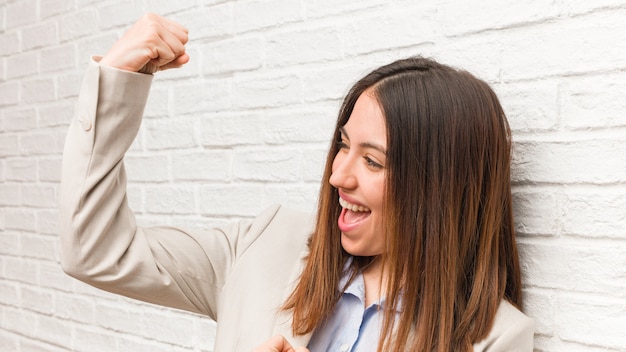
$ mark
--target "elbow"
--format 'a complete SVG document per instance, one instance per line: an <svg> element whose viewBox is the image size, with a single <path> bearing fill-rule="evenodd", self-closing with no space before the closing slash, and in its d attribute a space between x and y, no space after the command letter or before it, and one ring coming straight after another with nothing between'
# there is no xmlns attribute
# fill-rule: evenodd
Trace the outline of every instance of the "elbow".
<svg viewBox="0 0 626 352"><path fill-rule="evenodd" d="M62 249L61 252L60 261L61 267L64 273L72 277L81 281L88 281L87 271L82 262L76 255L73 255Z"/></svg>

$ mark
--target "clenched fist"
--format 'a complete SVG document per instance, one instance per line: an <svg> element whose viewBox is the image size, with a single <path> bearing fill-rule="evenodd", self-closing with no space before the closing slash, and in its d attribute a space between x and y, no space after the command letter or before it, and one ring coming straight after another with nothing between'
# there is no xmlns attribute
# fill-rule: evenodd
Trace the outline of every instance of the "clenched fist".
<svg viewBox="0 0 626 352"><path fill-rule="evenodd" d="M188 30L180 24L155 14L150 13L145 15L134 24L113 46L101 60L100 64L134 72L153 73L157 71L180 67L189 61L189 57L185 51L185 45L188 40Z"/></svg>

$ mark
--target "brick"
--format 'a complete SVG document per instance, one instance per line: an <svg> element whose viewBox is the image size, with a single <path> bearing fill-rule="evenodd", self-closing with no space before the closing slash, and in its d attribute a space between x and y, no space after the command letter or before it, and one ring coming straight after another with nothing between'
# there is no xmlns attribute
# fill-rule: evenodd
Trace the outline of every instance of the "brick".
<svg viewBox="0 0 626 352"><path fill-rule="evenodd" d="M0 32L0 56L4 56L18 53L20 50L20 42L17 31L11 31L7 32Z"/></svg>
<svg viewBox="0 0 626 352"><path fill-rule="evenodd" d="M148 120L144 121L145 134L146 138L146 147L150 150L175 149L189 148L197 145L196 138L194 134L194 120L190 119L185 119L178 118L170 119Z"/></svg>
<svg viewBox="0 0 626 352"><path fill-rule="evenodd" d="M74 288L74 284L78 282L63 272L58 260L53 262L43 261L39 263L40 281L38 286L44 288L49 288L58 291L56 299L57 305L57 315L59 309L58 303L59 301L58 296L59 292L71 292ZM55 251L58 257L59 249L59 245L55 244ZM77 305L79 301L81 301L77 299Z"/></svg>
<svg viewBox="0 0 626 352"><path fill-rule="evenodd" d="M36 229L36 220L35 211L30 209L18 208L11 208L6 210L6 214L5 225L7 229L20 230L31 232L34 232Z"/></svg>
<svg viewBox="0 0 626 352"><path fill-rule="evenodd" d="M5 156L3 157L10 156L19 155L20 151L19 150L19 140L18 135L14 134L0 134L0 155Z"/></svg>
<svg viewBox="0 0 626 352"><path fill-rule="evenodd" d="M307 148L302 151L303 155L302 160L301 170L303 181L309 182L313 182L318 187L322 178L325 165L326 158L328 153L328 148L317 149Z"/></svg>
<svg viewBox="0 0 626 352"><path fill-rule="evenodd" d="M272 144L286 144L308 142L320 142L326 145L331 141L338 109L331 108L327 109L312 107L303 111L299 108L289 109L281 109L274 111L268 111L263 130L265 131L265 142Z"/></svg>
<svg viewBox="0 0 626 352"><path fill-rule="evenodd" d="M190 214L195 213L196 206L195 193L196 195L195 188L182 186L169 186L165 187L146 187L146 199L145 203L147 212L155 214Z"/></svg>
<svg viewBox="0 0 626 352"><path fill-rule="evenodd" d="M623 255L623 250L615 245L586 242L577 242L564 239L556 243L520 243L521 262L526 284L534 287L558 289L570 291L609 295L613 292L620 292L626 289L626 273L614 268L623 268L626 263L626 259ZM562 280L565 276L569 280Z"/></svg>
<svg viewBox="0 0 626 352"><path fill-rule="evenodd" d="M254 112L226 113L220 113L207 116L201 119L200 128L200 132L201 144L206 147L224 147L228 146L257 144L262 143L265 130L264 121L261 112Z"/></svg>
<svg viewBox="0 0 626 352"><path fill-rule="evenodd" d="M9 332L4 331L0 330L0 345L8 351L19 351L20 347L20 339L19 335L9 333Z"/></svg>
<svg viewBox="0 0 626 352"><path fill-rule="evenodd" d="M102 5L98 6L98 10L100 21L100 28L105 30L116 27L128 27L139 19L146 11L136 2L117 2L115 3Z"/></svg>
<svg viewBox="0 0 626 352"><path fill-rule="evenodd" d="M38 180L46 182L54 182L58 183L61 179L61 157L53 157L51 158L40 158L38 164Z"/></svg>
<svg viewBox="0 0 626 352"><path fill-rule="evenodd" d="M6 5L6 27L11 28L37 22L37 2L34 0L23 0L21 1L13 2Z"/></svg>
<svg viewBox="0 0 626 352"><path fill-rule="evenodd" d="M55 89L54 80L50 78L42 78L44 79L39 79L24 81L21 82L22 99L23 103L30 104L45 102L55 100Z"/></svg>
<svg viewBox="0 0 626 352"><path fill-rule="evenodd" d="M523 291L524 299L524 313L531 317L535 320L535 334L548 335L555 333L555 329L554 318L557 305L557 298L553 291L536 289L528 289Z"/></svg>
<svg viewBox="0 0 626 352"><path fill-rule="evenodd" d="M147 0L145 8L162 15L166 15L178 12L197 7L194 2L176 2L165 0ZM219 1L213 0L202 1L204 5L210 5L215 3Z"/></svg>
<svg viewBox="0 0 626 352"><path fill-rule="evenodd" d="M45 155L53 153L60 153L62 150L62 142L57 133L49 133L41 133L22 135L20 140L21 152L27 155Z"/></svg>
<svg viewBox="0 0 626 352"><path fill-rule="evenodd" d="M626 179L626 155L623 151L624 140L595 140L551 142L517 142L514 147L512 166L513 170L512 181L520 183L536 182L565 184L572 183L581 183L604 184L622 182Z"/></svg>
<svg viewBox="0 0 626 352"><path fill-rule="evenodd" d="M36 214L37 220L36 228L38 234L47 235L53 235L57 236L59 232L59 214L55 206L55 210L38 210ZM56 250L55 246L51 246L52 250L53 250L55 255L49 258L57 259L58 255L58 251ZM52 243L56 245L56 242Z"/></svg>
<svg viewBox="0 0 626 352"><path fill-rule="evenodd" d="M21 30L22 46L22 50L30 50L40 48L49 47L58 44L58 30L56 22L52 21L45 21L47 22L39 23L31 27L24 28Z"/></svg>
<svg viewBox="0 0 626 352"><path fill-rule="evenodd" d="M48 236L27 234L23 234L21 237L22 245L24 248L28 248L28 253L26 257L51 261L57 260L57 255L55 249L56 237Z"/></svg>
<svg viewBox="0 0 626 352"><path fill-rule="evenodd" d="M218 79L216 80L207 80L179 86L173 91L173 100L175 104L173 108L174 115L179 115L202 112L220 111L231 107L231 95L232 83L230 79Z"/></svg>
<svg viewBox="0 0 626 352"><path fill-rule="evenodd" d="M446 35L450 36L487 30L491 30L516 26L523 24L543 21L557 17L559 14L559 8L553 3L549 3L541 1L533 1L523 4L513 0L500 1L494 0L489 0L481 3L480 11L476 11L476 5L469 2L465 2L460 4L455 4L447 2L442 3L439 7L439 17L440 24ZM473 16L466 16L469 12Z"/></svg>
<svg viewBox="0 0 626 352"><path fill-rule="evenodd" d="M21 107L13 109L5 109L4 126L4 131L26 131L35 129L37 126L37 112L34 108L30 107Z"/></svg>
<svg viewBox="0 0 626 352"><path fill-rule="evenodd" d="M146 339L137 339L136 337L120 336L116 336L116 339L119 345L119 351L140 351L144 350L154 352L183 352L189 349L181 347L169 344ZM212 341L209 345L213 345Z"/></svg>
<svg viewBox="0 0 626 352"><path fill-rule="evenodd" d="M251 1L239 1L235 3L234 13L235 23L235 31L239 33L271 27L279 26L283 26L287 23L302 21L300 2L296 1L282 0L273 0L267 1L253 0ZM281 11L275 11L278 7Z"/></svg>
<svg viewBox="0 0 626 352"><path fill-rule="evenodd" d="M307 102L314 102L332 100L342 100L349 90L352 85L367 71L373 70L373 65L366 63L360 63L349 61L343 61L337 64L327 64L301 72L303 91L303 99ZM331 115L336 118L340 105L339 103L328 104L333 106ZM307 103L307 107L313 104Z"/></svg>
<svg viewBox="0 0 626 352"><path fill-rule="evenodd" d="M69 347L68 336L72 336L74 330L72 326L67 324L63 321L53 317L42 315L39 318L39 322L36 335L39 339L57 346L64 346Z"/></svg>
<svg viewBox="0 0 626 352"><path fill-rule="evenodd" d="M112 350L117 350L117 338L112 332L103 332L100 330L94 330L89 327L77 327L74 334L75 338L74 343L78 346L88 346L89 351L98 352L109 352Z"/></svg>
<svg viewBox="0 0 626 352"><path fill-rule="evenodd" d="M342 29L344 33L343 38L345 45L345 51L347 55L364 54L395 47L413 46L431 41L435 34L433 28L437 28L436 19L436 7L427 4L423 6L415 6L387 12L374 11L366 17L360 16L352 20L347 21Z"/></svg>
<svg viewBox="0 0 626 352"><path fill-rule="evenodd" d="M570 294L564 294L559 297L556 318L559 329L559 337L563 340L618 350L626 348L626 342L623 337L623 326L626 326L626 301L622 298L612 298Z"/></svg>
<svg viewBox="0 0 626 352"><path fill-rule="evenodd" d="M30 76L37 74L38 70L39 60L39 56L38 52L31 51L11 56L7 58L7 79L14 79L19 77Z"/></svg>
<svg viewBox="0 0 626 352"><path fill-rule="evenodd" d="M0 83L0 106L16 105L19 101L20 91L20 85L15 82L7 82L3 83Z"/></svg>
<svg viewBox="0 0 626 352"><path fill-rule="evenodd" d="M68 126L74 113L75 104L68 102L62 102L52 105L47 105L39 107L38 119L38 123L39 127L46 128L44 127Z"/></svg>
<svg viewBox="0 0 626 352"><path fill-rule="evenodd" d="M206 75L215 75L238 71L254 70L262 67L265 56L265 46L263 40L258 37L249 37L241 39L226 40L207 45L202 47L203 73ZM224 58L233 58L228 60Z"/></svg>
<svg viewBox="0 0 626 352"><path fill-rule="evenodd" d="M216 336L216 330L217 326L215 321L208 319L194 319L194 334L195 340L194 346L205 346L209 349L209 346L213 346L213 342ZM204 347L203 349L204 352L208 352L213 350L204 351Z"/></svg>
<svg viewBox="0 0 626 352"><path fill-rule="evenodd" d="M592 128L601 128L626 126L626 116L622 113L626 108L626 75L622 73L618 74L613 73L609 74L575 77L565 80L560 87L560 102L559 107L564 125L570 129L581 130Z"/></svg>
<svg viewBox="0 0 626 352"><path fill-rule="evenodd" d="M162 155L154 155L156 156L138 157L125 157L125 164L127 171L129 181L136 182L161 182L169 180L169 170L167 158Z"/></svg>
<svg viewBox="0 0 626 352"><path fill-rule="evenodd" d="M590 238L609 238L620 239L624 237L624 228L626 228L626 213L622 210L626 209L626 190L616 187L606 187L604 188L591 188L571 189L564 193L561 202L561 206L564 210L562 219L563 229L564 233L575 236L577 235Z"/></svg>
<svg viewBox="0 0 626 352"><path fill-rule="evenodd" d="M626 31L626 24L623 20L623 13L616 11L611 12L600 12L563 21L550 21L527 28L520 28L501 38L503 59L501 70L503 79L510 80L526 79L546 76L565 75L577 72L590 72L610 69L614 67L623 67L626 63L626 48L615 46L612 37L609 33L620 33ZM572 33L577 33L585 35L572 35Z"/></svg>
<svg viewBox="0 0 626 352"><path fill-rule="evenodd" d="M268 66L279 66L296 64L314 62L338 60L344 56L344 49L343 34L341 30L335 27L323 27L319 28L307 28L303 30L295 31L283 32L273 35L267 37L266 61ZM302 43L307 43L303 47Z"/></svg>
<svg viewBox="0 0 626 352"><path fill-rule="evenodd" d="M63 319L84 324L93 324L96 307L92 299L81 296L77 296L76 294L60 293L56 293L55 298L56 307L55 311L55 315Z"/></svg>
<svg viewBox="0 0 626 352"><path fill-rule="evenodd" d="M6 165L5 174L7 180L23 182L32 181L36 181L37 175L37 163L36 159L30 158L17 158L13 159L8 159Z"/></svg>
<svg viewBox="0 0 626 352"><path fill-rule="evenodd" d="M0 186L0 205L5 206L16 206L20 204L21 200L21 194L19 184L3 183Z"/></svg>
<svg viewBox="0 0 626 352"><path fill-rule="evenodd" d="M81 10L65 15L59 22L59 37L61 42L73 41L79 38L92 34L98 33L99 27L98 29L99 20L97 8L88 7Z"/></svg>
<svg viewBox="0 0 626 352"><path fill-rule="evenodd" d="M299 150L289 149L287 150L275 148L267 149L256 148L254 152L247 150L236 151L233 156L233 175L236 180L251 181L261 181L276 182L295 181L300 179L301 173L299 167L301 163L301 156Z"/></svg>
<svg viewBox="0 0 626 352"><path fill-rule="evenodd" d="M143 331L147 338L178 345L189 348L193 347L191 343L191 334L193 330L193 320L189 317L167 312L142 309L142 312L139 316L143 326ZM170 322L167 325L159 323L163 320Z"/></svg>
<svg viewBox="0 0 626 352"><path fill-rule="evenodd" d="M54 295L50 291L46 291L36 287L22 286L20 290L20 293L22 297L22 307L31 311L47 315L51 315L55 312L54 301Z"/></svg>
<svg viewBox="0 0 626 352"><path fill-rule="evenodd" d="M267 207L273 204L281 204L293 209L314 213L317 208L317 200L319 192L318 183L314 184L306 184L290 186L268 184L264 191L264 200L263 205Z"/></svg>
<svg viewBox="0 0 626 352"><path fill-rule="evenodd" d="M128 203L131 208L135 214L145 212L144 205L145 204L144 197L144 187L140 185L136 186L129 185L127 188L127 193Z"/></svg>
<svg viewBox="0 0 626 352"><path fill-rule="evenodd" d="M263 194L263 187L260 185L239 183L241 184L229 184L204 186L199 189L200 200L199 204L201 214L209 216L255 216L263 209L259 206L258 201L259 195Z"/></svg>
<svg viewBox="0 0 626 352"><path fill-rule="evenodd" d="M42 50L41 55L41 72L50 72L76 68L76 51L75 46L72 42L68 44Z"/></svg>
<svg viewBox="0 0 626 352"><path fill-rule="evenodd" d="M230 151L206 151L193 153L177 154L172 157L172 173L175 181L223 181L231 179L231 170L232 156Z"/></svg>
<svg viewBox="0 0 626 352"><path fill-rule="evenodd" d="M514 188L513 193L513 208L515 216L515 228L518 234L527 234L553 236L559 234L563 231L562 226L563 210L561 199L557 193L561 193L551 189L547 190L535 189L531 190Z"/></svg>
<svg viewBox="0 0 626 352"><path fill-rule="evenodd" d="M37 265L35 261L31 260L24 260L23 258L13 257L5 257L4 260L5 267L4 268L4 278L15 281L28 284L34 285L38 285L38 278Z"/></svg>
<svg viewBox="0 0 626 352"><path fill-rule="evenodd" d="M521 132L542 131L546 131L557 130L559 123L559 113L561 110L559 106L559 99L557 95L558 89L558 82L553 80L539 81L506 84L498 85L494 87L508 120L513 133Z"/></svg>
<svg viewBox="0 0 626 352"><path fill-rule="evenodd" d="M98 33L72 42L76 43L77 50L77 61L80 68L86 67L93 56L101 56L105 55L115 42L118 40L121 33L113 32L103 32L105 33L96 32Z"/></svg>
<svg viewBox="0 0 626 352"><path fill-rule="evenodd" d="M0 253L8 255L19 256L22 252L22 247L20 239L21 235L19 233L15 232L8 231L4 231L0 237L0 244L3 246L0 246Z"/></svg>
<svg viewBox="0 0 626 352"><path fill-rule="evenodd" d="M171 16L172 18L184 26L189 29L189 45L193 46L198 40L210 38L221 38L233 36L233 6L230 2L211 6L198 8L194 8L188 11Z"/></svg>
<svg viewBox="0 0 626 352"><path fill-rule="evenodd" d="M95 323L99 326L111 330L121 330L138 335L142 335L142 324L136 312L130 311L127 307L107 304L98 304L95 310Z"/></svg>
<svg viewBox="0 0 626 352"><path fill-rule="evenodd" d="M300 80L295 74L269 75L251 75L243 74L239 76L236 76L233 84L234 100L235 107L240 108L267 107L274 107L292 104L299 101L301 88Z"/></svg>
<svg viewBox="0 0 626 352"><path fill-rule="evenodd" d="M74 9L74 0L47 0L39 3L39 8L41 17L45 19L46 18L61 14L68 13Z"/></svg>
<svg viewBox="0 0 626 352"><path fill-rule="evenodd" d="M19 285L15 283L11 283L2 281L0 284L0 304L9 306L18 307L21 305L21 297L20 292Z"/></svg>
<svg viewBox="0 0 626 352"><path fill-rule="evenodd" d="M4 311L4 320L12 323L5 326L6 330L16 333L20 335L32 338L36 336L37 331L36 331L39 324L39 318L41 315L31 312L26 311L21 309L10 308L6 308Z"/></svg>
<svg viewBox="0 0 626 352"><path fill-rule="evenodd" d="M70 339L64 340L64 344L66 348L55 346L52 344L31 339L29 340L24 340L20 341L20 345L21 351L28 352L37 352L41 351L52 352L63 352L67 351L67 348L71 342Z"/></svg>
<svg viewBox="0 0 626 352"><path fill-rule="evenodd" d="M150 91L148 99L146 105L144 113L144 117L150 118L153 117L163 117L168 116L170 107L169 98L170 93L168 89L158 89L153 87Z"/></svg>
<svg viewBox="0 0 626 352"><path fill-rule="evenodd" d="M308 0L304 6L304 11L306 18L311 18L337 16L335 15L346 13L353 16L355 11L362 11L370 9L375 11L381 9L378 7L386 2L383 0L346 0L339 2L332 0Z"/></svg>
<svg viewBox="0 0 626 352"><path fill-rule="evenodd" d="M82 80L84 75L82 69L79 73L74 72L60 73L56 75L57 89L57 97L60 99L77 97L80 89ZM69 122L72 115L69 115L66 121ZM89 58L86 56L85 60Z"/></svg>

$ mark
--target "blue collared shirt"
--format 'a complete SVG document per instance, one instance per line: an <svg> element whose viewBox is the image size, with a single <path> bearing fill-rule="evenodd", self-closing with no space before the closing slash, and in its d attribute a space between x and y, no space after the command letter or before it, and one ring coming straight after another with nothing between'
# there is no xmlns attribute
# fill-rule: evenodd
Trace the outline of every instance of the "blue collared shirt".
<svg viewBox="0 0 626 352"><path fill-rule="evenodd" d="M319 327L315 331L309 343L308 347L311 352L373 352L377 350L384 313L383 308L384 299L365 308L365 291L363 275L360 273L347 288L338 302L332 315ZM350 275L343 275L339 287L344 287Z"/></svg>

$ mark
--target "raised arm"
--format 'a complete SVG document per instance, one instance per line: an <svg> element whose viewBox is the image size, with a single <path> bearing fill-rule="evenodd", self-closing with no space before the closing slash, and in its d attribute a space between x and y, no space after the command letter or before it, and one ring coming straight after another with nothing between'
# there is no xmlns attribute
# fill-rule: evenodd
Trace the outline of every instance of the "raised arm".
<svg viewBox="0 0 626 352"><path fill-rule="evenodd" d="M129 30L98 63L94 60L89 64L81 90L76 115L70 124L64 150L60 201L61 259L63 269L72 276L102 289L150 302L206 314L215 318L218 297L214 294L223 284L232 260L236 256L234 243L239 233L246 231L246 224L240 223L227 231L215 230L210 233L191 232L168 227L144 228L136 226L135 218L127 203L124 155L137 135L153 75L134 72L142 69L152 71L156 67L163 69L179 67L189 60L184 51L187 35L183 27L155 15L146 15Z"/></svg>

